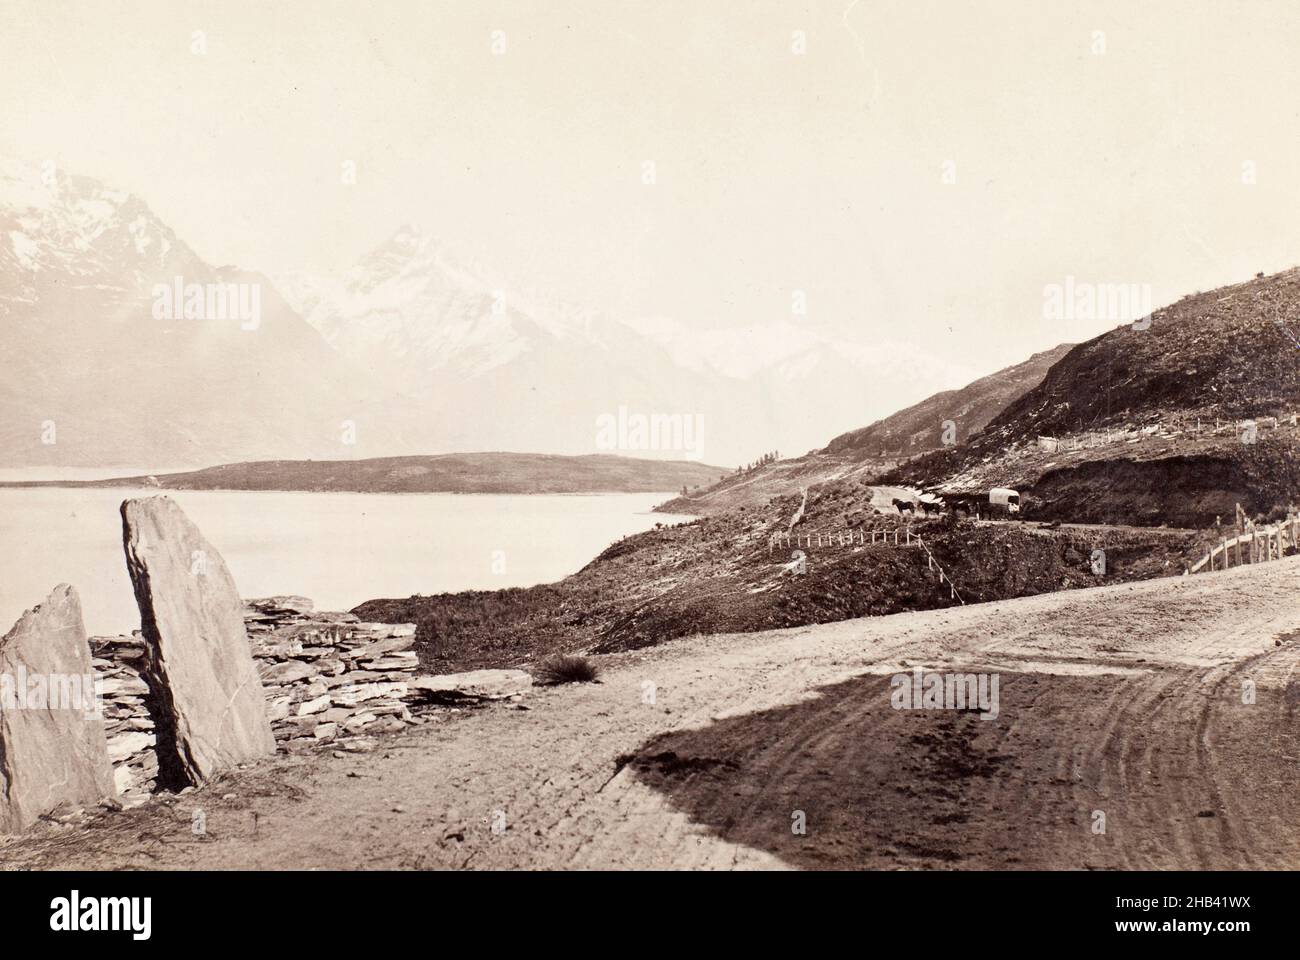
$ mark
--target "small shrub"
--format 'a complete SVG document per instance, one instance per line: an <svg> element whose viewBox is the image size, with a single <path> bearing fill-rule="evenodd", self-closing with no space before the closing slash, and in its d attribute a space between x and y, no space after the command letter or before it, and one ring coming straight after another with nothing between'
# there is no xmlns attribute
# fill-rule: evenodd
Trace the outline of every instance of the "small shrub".
<svg viewBox="0 0 1300 960"><path fill-rule="evenodd" d="M583 656L571 655L553 655L539 662L533 669L534 682L540 685L553 685L577 682L597 682L599 668L593 661Z"/></svg>

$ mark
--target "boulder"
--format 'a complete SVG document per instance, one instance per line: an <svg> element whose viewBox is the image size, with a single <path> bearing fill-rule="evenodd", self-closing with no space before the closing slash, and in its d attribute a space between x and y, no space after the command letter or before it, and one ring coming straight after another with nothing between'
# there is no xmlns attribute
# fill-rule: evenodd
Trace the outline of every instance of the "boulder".
<svg viewBox="0 0 1300 960"><path fill-rule="evenodd" d="M199 784L238 763L273 754L275 747L263 692L245 631L242 605L233 580L221 556L170 497L125 500L121 509L126 560L140 610L145 651L141 672L151 692L150 709L156 726L160 784L173 788Z"/></svg>
<svg viewBox="0 0 1300 960"><path fill-rule="evenodd" d="M109 761L103 721L97 707L90 650L77 593L69 586L60 584L40 606L26 612L0 641L0 833L16 833L61 805L85 806L116 795L113 770Z"/></svg>
<svg viewBox="0 0 1300 960"><path fill-rule="evenodd" d="M533 682L531 675L521 670L499 669L486 669L460 673L418 677L408 682L407 686L414 691L419 691L428 699L440 702L466 702L506 699L522 693L531 687Z"/></svg>

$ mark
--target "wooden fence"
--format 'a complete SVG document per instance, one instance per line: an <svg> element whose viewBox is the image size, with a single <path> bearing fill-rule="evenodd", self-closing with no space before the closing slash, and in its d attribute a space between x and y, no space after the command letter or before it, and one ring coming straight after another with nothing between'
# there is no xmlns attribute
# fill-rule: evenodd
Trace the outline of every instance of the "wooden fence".
<svg viewBox="0 0 1300 960"><path fill-rule="evenodd" d="M769 537L768 548L769 555L776 548L848 547L874 545L878 544L921 549L927 557L927 568L936 572L940 584L949 586L951 598L965 606L965 600L956 589L951 578L936 559L919 534L913 534L910 529L868 531L863 529L821 533L795 534L776 532Z"/></svg>
<svg viewBox="0 0 1300 960"><path fill-rule="evenodd" d="M961 605L965 605L964 599L956 589L952 581L918 534L915 538L916 544L926 553L929 568L937 571L940 585L946 582L950 589L951 598L958 600Z"/></svg>
<svg viewBox="0 0 1300 960"><path fill-rule="evenodd" d="M1297 413L1287 413L1277 416L1225 420L1183 416L1165 418L1156 423L1145 426L1118 426L1106 429L1081 431L1058 437L1040 435L1035 439L1039 449L1050 453L1071 451L1125 443L1130 444L1152 439L1175 440L1182 437L1198 437L1225 434L1242 436L1251 424L1259 434L1287 425L1296 426L1300 417Z"/></svg>
<svg viewBox="0 0 1300 960"><path fill-rule="evenodd" d="M908 530L875 530L869 531L862 529L823 533L796 533L778 532L770 535L768 545L769 554L775 548L798 548L859 546L881 544L890 544L898 546L911 546L919 543L919 535L914 535Z"/></svg>
<svg viewBox="0 0 1300 960"><path fill-rule="evenodd" d="M1189 573L1197 573L1204 569L1211 571L1249 563L1258 563L1281 558L1287 547L1300 550L1300 518L1293 517L1273 526L1252 530L1230 539L1225 539L1219 544L1207 550L1206 555L1189 569Z"/></svg>

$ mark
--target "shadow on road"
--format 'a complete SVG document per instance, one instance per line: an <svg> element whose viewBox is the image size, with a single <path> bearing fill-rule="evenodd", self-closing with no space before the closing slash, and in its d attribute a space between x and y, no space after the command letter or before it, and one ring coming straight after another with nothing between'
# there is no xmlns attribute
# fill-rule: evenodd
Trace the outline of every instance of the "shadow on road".
<svg viewBox="0 0 1300 960"><path fill-rule="evenodd" d="M1098 835L1092 830L1093 809L1110 808L1113 817L1126 814L1128 800L1113 793L1106 778L1113 762L1108 720L1145 680L1108 675L1070 676L1001 672L999 719L984 721L976 711L893 709L888 676L861 677L821 688L804 702L712 722L706 728L673 732L652 739L620 762L640 781L662 793L679 809L726 840L771 853L793 866L817 869L1083 869L1118 863L1114 834ZM1125 732L1125 750L1146 751L1146 732L1137 729ZM1156 799L1161 786L1141 783L1144 804Z"/></svg>

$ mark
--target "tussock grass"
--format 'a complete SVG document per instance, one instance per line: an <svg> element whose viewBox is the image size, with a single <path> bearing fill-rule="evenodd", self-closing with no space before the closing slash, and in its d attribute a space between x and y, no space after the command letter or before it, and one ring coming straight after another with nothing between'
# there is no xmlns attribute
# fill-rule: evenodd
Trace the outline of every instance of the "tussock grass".
<svg viewBox="0 0 1300 960"><path fill-rule="evenodd" d="M591 659L582 656L561 654L548 657L538 663L532 670L535 683L541 685L553 685L578 682L598 682L599 668Z"/></svg>

